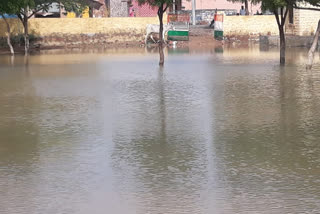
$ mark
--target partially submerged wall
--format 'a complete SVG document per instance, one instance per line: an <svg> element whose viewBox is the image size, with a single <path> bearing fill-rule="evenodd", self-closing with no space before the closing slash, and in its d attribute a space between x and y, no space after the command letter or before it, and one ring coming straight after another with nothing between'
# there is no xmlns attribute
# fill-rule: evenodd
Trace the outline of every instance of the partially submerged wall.
<svg viewBox="0 0 320 214"><path fill-rule="evenodd" d="M86 19L76 18L70 18L30 19L30 33L40 38L39 43L43 46L69 46L90 45L98 44L99 45L114 43L124 44L129 43L139 44L144 40L146 25L149 24L158 24L159 22L157 17L113 17L109 18L90 18ZM224 16L224 36L244 36L257 37L260 35L278 35L278 28L274 15L256 15L254 16ZM13 34L15 35L23 33L23 27L18 19L9 19ZM0 37L6 36L6 29L4 21L0 19ZM312 22L318 22L315 18ZM164 23L167 22L165 17Z"/></svg>
<svg viewBox="0 0 320 214"><path fill-rule="evenodd" d="M232 35L243 36L248 36L271 35L279 35L279 32L276 20L274 15L256 15L252 16L224 16L224 34L228 36ZM320 18L320 11L300 10L294 10L294 14L293 18L294 24L289 24L287 19L285 27L285 31L287 35L305 36L309 36L314 34L316 30L318 22Z"/></svg>
<svg viewBox="0 0 320 214"><path fill-rule="evenodd" d="M224 35L229 36L249 36L270 35L278 35L279 33L277 24L274 15L256 15L252 16L224 16Z"/></svg>
<svg viewBox="0 0 320 214"><path fill-rule="evenodd" d="M137 17L133 18L127 17L114 17L112 18L92 18L88 19L74 18L65 18L35 19L30 19L30 33L38 37L42 38L42 45L49 46L57 46L85 44L91 44L123 42L136 42L143 41L147 24L158 24L159 22L157 17ZM23 27L18 19L9 19L13 34L13 35L22 34L23 32ZM4 21L0 19L0 37L6 36L6 30Z"/></svg>
<svg viewBox="0 0 320 214"><path fill-rule="evenodd" d="M289 47L311 47L311 46L313 42L313 36L302 36L290 35L286 35L286 46ZM280 40L279 36L260 36L259 41L260 45L263 46L280 46ZM318 45L320 41L319 39L318 43Z"/></svg>

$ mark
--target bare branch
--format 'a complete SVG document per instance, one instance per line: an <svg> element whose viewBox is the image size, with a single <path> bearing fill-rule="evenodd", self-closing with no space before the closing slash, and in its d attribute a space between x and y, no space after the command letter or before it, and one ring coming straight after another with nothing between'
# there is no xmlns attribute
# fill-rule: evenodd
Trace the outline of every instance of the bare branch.
<svg viewBox="0 0 320 214"><path fill-rule="evenodd" d="M284 15L284 22L282 24L286 23L285 22L285 20L289 11L289 9L287 7Z"/></svg>
<svg viewBox="0 0 320 214"><path fill-rule="evenodd" d="M316 8L304 7L300 7L295 4L293 4L293 8L298 9L305 10L309 10L320 11L320 8Z"/></svg>
<svg viewBox="0 0 320 214"><path fill-rule="evenodd" d="M49 3L48 3L44 5L35 10L31 13L32 14L28 16L28 20L30 18L38 12L42 10L45 10L43 9L47 7L51 4Z"/></svg>
<svg viewBox="0 0 320 214"><path fill-rule="evenodd" d="M23 19L21 15L22 14L17 14L18 17L23 24Z"/></svg>
<svg viewBox="0 0 320 214"><path fill-rule="evenodd" d="M157 13L159 17L160 14L160 7L159 6Z"/></svg>
<svg viewBox="0 0 320 214"><path fill-rule="evenodd" d="M307 69L311 69L312 67L314 55L315 50L317 46L320 30L320 19L318 22L318 26L315 34L311 48L309 49L308 56L308 61L306 67Z"/></svg>
<svg viewBox="0 0 320 214"><path fill-rule="evenodd" d="M283 8L281 8L281 26L284 26L286 17L288 13L289 10L287 9L289 8L285 8L285 11L283 15Z"/></svg>
<svg viewBox="0 0 320 214"><path fill-rule="evenodd" d="M298 6L296 1L290 0L286 0L284 1L288 4L286 5L291 5L293 8L298 9L305 10L309 10L320 11L320 8L304 7L302 7ZM313 6L320 7L320 3L316 3L318 4L313 4Z"/></svg>
<svg viewBox="0 0 320 214"><path fill-rule="evenodd" d="M273 11L274 15L275 15L278 26L281 26L281 23L280 23L278 11L276 9L274 10Z"/></svg>
<svg viewBox="0 0 320 214"><path fill-rule="evenodd" d="M166 6L163 11L164 12L167 10L169 5L166 5Z"/></svg>

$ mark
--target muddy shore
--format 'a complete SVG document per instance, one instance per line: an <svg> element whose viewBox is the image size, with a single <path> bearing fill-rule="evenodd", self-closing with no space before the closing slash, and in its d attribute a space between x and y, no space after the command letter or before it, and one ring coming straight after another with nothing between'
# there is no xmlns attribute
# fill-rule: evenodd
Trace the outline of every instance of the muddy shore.
<svg viewBox="0 0 320 214"><path fill-rule="evenodd" d="M182 48L187 48L196 50L199 49L211 49L217 47L221 47L225 45L237 45L246 46L251 39L248 37L226 37L225 40L219 41L214 39L213 29L206 26L191 26L189 33L189 41L177 41L177 47ZM31 53L36 53L42 50L61 49L84 48L88 48L93 49L97 48L102 49L129 48L141 48L145 47L144 40L133 42L119 42L107 43L107 42L91 44L90 45L81 43L74 45L61 45L45 46L41 45L37 42L31 43L30 50ZM24 54L24 47L17 45L14 48L16 54ZM0 47L0 54L10 54L8 47L2 46L4 47ZM172 46L172 41L167 44ZM150 46L157 46L154 44Z"/></svg>

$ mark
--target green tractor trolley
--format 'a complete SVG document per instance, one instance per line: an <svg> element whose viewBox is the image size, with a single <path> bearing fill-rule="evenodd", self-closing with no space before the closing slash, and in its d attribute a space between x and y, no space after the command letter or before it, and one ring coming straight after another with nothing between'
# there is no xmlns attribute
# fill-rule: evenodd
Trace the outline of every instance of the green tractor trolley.
<svg viewBox="0 0 320 214"><path fill-rule="evenodd" d="M173 30L169 30L168 33L168 40L173 41L188 41L189 39L189 31L190 17L189 13L184 12L184 13L181 11L177 11L174 13L169 13L168 16L168 24L174 25L173 26Z"/></svg>

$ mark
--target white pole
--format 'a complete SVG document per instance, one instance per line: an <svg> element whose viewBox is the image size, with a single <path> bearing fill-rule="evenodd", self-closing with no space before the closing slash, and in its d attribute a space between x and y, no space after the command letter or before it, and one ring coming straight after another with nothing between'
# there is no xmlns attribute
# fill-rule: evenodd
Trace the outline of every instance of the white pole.
<svg viewBox="0 0 320 214"><path fill-rule="evenodd" d="M195 25L196 25L196 16L195 18L196 14L195 16L196 3L195 0L192 0L192 24Z"/></svg>
<svg viewBox="0 0 320 214"><path fill-rule="evenodd" d="M174 14L176 10L175 5L175 0L173 0L173 12Z"/></svg>

